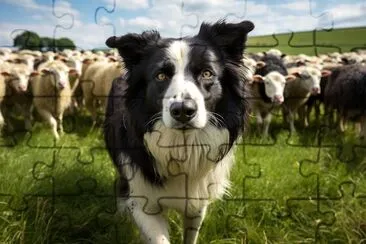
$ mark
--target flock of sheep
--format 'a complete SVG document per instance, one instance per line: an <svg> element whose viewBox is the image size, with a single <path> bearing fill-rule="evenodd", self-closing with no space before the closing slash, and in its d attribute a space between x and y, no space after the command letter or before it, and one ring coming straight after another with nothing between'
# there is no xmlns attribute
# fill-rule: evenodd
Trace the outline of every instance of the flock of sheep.
<svg viewBox="0 0 366 244"><path fill-rule="evenodd" d="M295 131L294 122L297 114L302 127L308 127L311 109L315 109L316 119L320 120L320 105L324 104L327 123L333 123L333 111L337 112L337 121L340 130L344 131L345 121L350 120L355 122L359 125L360 137L366 136L366 51L324 54L319 56L296 55L292 56L283 54L278 49L272 49L266 52L244 54L243 61L247 68L246 73L248 77L248 96L250 104L250 111L256 118L259 131L264 137L268 136L272 113L276 110L282 110L284 120L291 132ZM113 80L125 73L124 66L116 50L92 52L90 51L64 50L60 52L43 52L29 50L13 51L7 48L0 48L0 129L10 132L14 130L12 123L13 115L21 115L24 119L25 130L31 130L34 122L33 115L35 111L50 126L54 137L58 140L63 131L62 121L64 113L77 114L83 106L90 112L94 125L97 121L98 110L104 111L108 94Z"/></svg>
<svg viewBox="0 0 366 244"><path fill-rule="evenodd" d="M123 63L118 60L118 55L116 51L112 50L106 53L101 51L95 53L88 51L83 52L74 50L67 49L57 53L53 52L48 52L42 53L38 51L24 50L14 52L7 48L1 48L0 53L0 103L1 107L0 118L0 129L5 129L9 132L13 132L12 119L12 115L19 114L23 116L26 130L32 130L33 113L34 109L42 119L48 123L52 130L53 135L57 140L63 132L62 120L65 113L76 114L83 105L91 113L94 124L97 120L98 109L105 107L106 101L113 79L123 74Z"/></svg>
<svg viewBox="0 0 366 244"><path fill-rule="evenodd" d="M246 54L243 60L249 69L247 73L250 79L249 91L251 111L256 118L258 130L264 137L268 136L268 132L273 112L277 110L282 112L284 124L289 128L291 133L295 131L294 118L298 117L301 127L309 126L311 110L315 109L316 122L320 121L320 104L324 105L324 115L323 120L325 125L330 126L336 124L341 132L344 132L346 121L354 121L361 139L366 136L366 50L361 50L354 52L346 52L341 54L337 52L315 56L308 56L303 54L290 56L283 54L278 49L272 49L264 53ZM336 113L336 123L334 119Z"/></svg>

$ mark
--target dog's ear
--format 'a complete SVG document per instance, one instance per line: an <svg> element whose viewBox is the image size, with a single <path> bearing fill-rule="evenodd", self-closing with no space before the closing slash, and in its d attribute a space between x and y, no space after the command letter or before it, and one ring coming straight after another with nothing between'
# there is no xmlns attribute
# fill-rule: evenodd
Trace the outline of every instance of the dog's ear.
<svg viewBox="0 0 366 244"><path fill-rule="evenodd" d="M108 38L105 43L108 47L112 48L116 48L123 59L125 63L127 68L130 69L134 65L138 64L142 58L143 54L147 47L152 45L156 45L160 38L160 34L156 31L146 31L141 34L132 33L124 35L119 37L113 36Z"/></svg>
<svg viewBox="0 0 366 244"><path fill-rule="evenodd" d="M224 19L213 24L203 23L200 28L200 30L197 37L206 41L221 48L229 58L232 58L236 60L240 60L244 49L247 38L247 34L254 29L254 24L249 21L244 21L236 24L230 23L226 23Z"/></svg>

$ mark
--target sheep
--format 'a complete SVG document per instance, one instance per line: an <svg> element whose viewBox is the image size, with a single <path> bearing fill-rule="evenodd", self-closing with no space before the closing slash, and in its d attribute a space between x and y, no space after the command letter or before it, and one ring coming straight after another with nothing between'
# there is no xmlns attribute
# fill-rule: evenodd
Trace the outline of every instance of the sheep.
<svg viewBox="0 0 366 244"><path fill-rule="evenodd" d="M99 50L100 51L96 51L95 54L95 55L104 57L105 56L106 56L104 52Z"/></svg>
<svg viewBox="0 0 366 244"><path fill-rule="evenodd" d="M98 62L97 59L93 58L85 57L82 62L81 72L81 76L79 78L79 82L76 83L73 88L73 107L80 110L83 104L83 93L81 85L85 82L91 82L87 80L86 79L85 77L87 73L86 71L90 65L96 62ZM107 61L107 59L102 60L105 61Z"/></svg>
<svg viewBox="0 0 366 244"><path fill-rule="evenodd" d="M320 81L322 76L328 76L330 73L330 71L326 70L321 71L315 68L306 66L296 68L288 69L288 72L296 77L296 79L286 83L284 91L284 102L282 105L282 109L285 123L286 122L289 124L291 133L295 132L294 117L297 110L299 113L299 117L303 127L308 127L308 122L305 116L305 104L308 100L311 95L319 95L321 91Z"/></svg>
<svg viewBox="0 0 366 244"><path fill-rule="evenodd" d="M28 131L30 131L32 127L32 97L31 92L29 89L28 84L30 73L26 65L12 65L8 71L2 71L1 75L2 74L5 78L6 88L6 95L2 103L2 107L5 118L5 123L9 132L12 132L14 128L11 122L11 112L18 111L21 113L24 118L25 128Z"/></svg>
<svg viewBox="0 0 366 244"><path fill-rule="evenodd" d="M343 64L360 64L364 61L363 60L362 56L361 56L356 53L352 52L347 52L349 53L343 53L341 56L341 60Z"/></svg>
<svg viewBox="0 0 366 244"><path fill-rule="evenodd" d="M9 55L13 52L12 51L10 48L1 47L0 50L0 55L8 56Z"/></svg>
<svg viewBox="0 0 366 244"><path fill-rule="evenodd" d="M338 113L338 124L340 132L344 132L344 124L346 120L361 121L361 126L360 137L363 138L366 136L366 99L365 101L366 93L366 66L359 64L342 66L334 70L331 75L331 82L328 83L325 89L324 97L324 101L329 111L335 109ZM331 119L329 114L329 123Z"/></svg>
<svg viewBox="0 0 366 244"><path fill-rule="evenodd" d="M258 130L262 132L262 137L267 137L272 116L271 111L278 109L284 100L283 93L286 82L296 79L296 77L288 74L283 62L279 57L269 54L267 54L260 59L257 63L256 71L252 81L248 83L251 85L249 89L252 100L250 98L250 108L256 117Z"/></svg>
<svg viewBox="0 0 366 244"><path fill-rule="evenodd" d="M312 111L313 107L315 110L315 119L316 123L319 123L320 119L320 108L321 104L324 104L324 91L329 79L329 75L337 68L343 66L340 64L334 64L332 63L331 65L327 64L324 65L323 68L322 76L320 82L320 94L315 95L311 95L308 100L305 104L304 106L305 112L305 119L304 124L306 128L309 124L310 120L310 115Z"/></svg>
<svg viewBox="0 0 366 244"><path fill-rule="evenodd" d="M283 102L283 94L285 83L296 78L293 76L284 76L277 71L273 71L264 76L262 76L257 74L253 76L253 81L249 83L250 87L249 90L251 99L249 99L250 107L252 111L256 117L258 130L261 132L263 137L267 137L270 123L272 118L272 112L277 109Z"/></svg>
<svg viewBox="0 0 366 244"><path fill-rule="evenodd" d="M63 50L59 53L63 56L67 57L68 58L72 56L74 52L73 50L69 49L65 49Z"/></svg>
<svg viewBox="0 0 366 244"><path fill-rule="evenodd" d="M6 61L13 64L21 64L26 65L27 68L30 73L33 69L35 57L27 54L22 54L24 55L17 55L13 56Z"/></svg>
<svg viewBox="0 0 366 244"><path fill-rule="evenodd" d="M4 76L0 74L0 136L5 123L4 117L3 117L1 109L3 100L4 100L6 92L6 87L5 78Z"/></svg>
<svg viewBox="0 0 366 244"><path fill-rule="evenodd" d="M44 64L39 67L38 71L33 72L30 80L34 98L33 99L34 107L41 116L51 127L53 135L57 141L60 137L58 131L63 135L63 114L66 108L70 106L71 102L71 88L69 82L69 74L76 72L74 69L70 69L66 64L59 60L55 60Z"/></svg>
<svg viewBox="0 0 366 244"><path fill-rule="evenodd" d="M65 63L68 67L73 69L77 72L73 75L75 76L70 77L70 84L73 91L78 84L79 80L79 78L82 73L82 64L83 66L82 58L77 56L71 56L67 58L63 57L56 56L55 59L56 60L60 60Z"/></svg>
<svg viewBox="0 0 366 244"><path fill-rule="evenodd" d="M106 100L113 81L116 78L121 76L124 71L123 63L119 62L106 62L105 61L92 63L86 70L85 73L81 82L81 86L85 104L86 107L92 115L93 123L93 127L96 123L97 119L97 104L99 100L103 113L106 105Z"/></svg>
<svg viewBox="0 0 366 244"><path fill-rule="evenodd" d="M288 73L283 61L281 58L271 54L266 54L259 60L257 62L261 61L262 65L259 65L257 68L256 74L262 75L263 76L267 74L272 71L277 71L284 76L286 76Z"/></svg>
<svg viewBox="0 0 366 244"><path fill-rule="evenodd" d="M76 98L75 95L82 95L80 94L76 94L79 86L80 77L81 77L83 69L83 65L82 58L78 56L71 56L68 58L63 57L59 58L56 58L62 61L70 68L75 70L77 72L70 74L69 79L71 88L72 98L72 102L70 107L70 113L75 113L79 106Z"/></svg>
<svg viewBox="0 0 366 244"><path fill-rule="evenodd" d="M279 57L281 57L283 55L281 51L277 49L271 48L273 49L269 49L269 50L265 52L267 56L268 54L273 55Z"/></svg>
<svg viewBox="0 0 366 244"><path fill-rule="evenodd" d="M255 73L257 65L257 63L254 59L250 58L244 56L242 60L244 64L244 65L247 69L247 73L248 73L247 75L249 79L252 79L252 77Z"/></svg>

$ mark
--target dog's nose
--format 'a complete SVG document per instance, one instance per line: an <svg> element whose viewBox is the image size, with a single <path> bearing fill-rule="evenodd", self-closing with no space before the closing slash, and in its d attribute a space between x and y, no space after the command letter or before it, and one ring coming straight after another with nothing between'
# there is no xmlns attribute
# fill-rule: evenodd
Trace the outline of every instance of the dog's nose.
<svg viewBox="0 0 366 244"><path fill-rule="evenodd" d="M170 109L170 113L173 118L178 121L184 123L189 121L196 115L197 111L197 105L195 101L190 99L188 99L181 102L175 102L171 104Z"/></svg>

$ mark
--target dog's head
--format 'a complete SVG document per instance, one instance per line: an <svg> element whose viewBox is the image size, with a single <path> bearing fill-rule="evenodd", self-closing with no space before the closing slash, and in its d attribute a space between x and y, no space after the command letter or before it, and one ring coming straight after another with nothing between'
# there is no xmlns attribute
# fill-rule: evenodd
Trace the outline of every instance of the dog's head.
<svg viewBox="0 0 366 244"><path fill-rule="evenodd" d="M203 23L197 35L193 37L188 37L176 39L170 38L162 38L157 31L147 31L140 34L128 34L118 37L112 36L105 42L108 47L117 48L125 64L127 71L128 94L134 93L135 105L138 99L143 100L145 111L139 111L148 115L147 122L160 118L166 127L175 129L194 128L204 128L209 121L217 119L226 121L221 122L230 124L227 114L231 112L237 113L235 107L241 107L235 103L235 97L243 96L244 92L245 72L245 68L242 61L247 35L254 27L253 22L245 21L235 24L220 21L214 24Z"/></svg>

